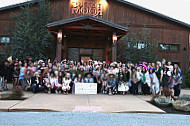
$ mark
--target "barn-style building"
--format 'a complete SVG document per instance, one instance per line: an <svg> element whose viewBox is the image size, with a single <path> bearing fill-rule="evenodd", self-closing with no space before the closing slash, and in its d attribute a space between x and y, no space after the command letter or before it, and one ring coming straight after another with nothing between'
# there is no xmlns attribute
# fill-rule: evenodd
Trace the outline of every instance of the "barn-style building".
<svg viewBox="0 0 190 126"><path fill-rule="evenodd" d="M60 59L81 60L81 59L86 60L90 59L99 60L113 61L117 60L117 41L122 37L132 30L138 35L139 32L144 30L145 27L150 30L150 39L158 42L157 52L159 60L164 58L171 62L176 63L181 67L182 71L186 71L189 66L189 62L190 58L189 54L190 32L190 25L185 23L153 11L123 0L49 0L51 5L52 13L51 22L46 25L48 29L55 36L54 48L52 46L51 57L56 57ZM20 13L20 7L24 3L18 4L0 8L0 44L11 43L11 36L7 29L15 27L14 20L12 20L12 14ZM29 2L33 3L35 7L38 1L34 0Z"/></svg>

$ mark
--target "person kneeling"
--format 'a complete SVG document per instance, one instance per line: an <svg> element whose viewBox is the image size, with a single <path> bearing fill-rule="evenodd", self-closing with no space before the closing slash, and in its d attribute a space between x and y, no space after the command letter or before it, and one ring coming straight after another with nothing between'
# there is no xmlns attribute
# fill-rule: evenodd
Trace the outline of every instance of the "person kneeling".
<svg viewBox="0 0 190 126"><path fill-rule="evenodd" d="M70 75L71 74L67 73L65 78L63 78L63 80L62 89L64 94L68 94L68 92L70 89L70 85L72 81L70 77Z"/></svg>
<svg viewBox="0 0 190 126"><path fill-rule="evenodd" d="M44 87L41 82L41 80L39 76L39 74L37 71L34 75L34 77L32 77L31 82L31 86L30 87L34 94L35 93L38 91L42 91Z"/></svg>

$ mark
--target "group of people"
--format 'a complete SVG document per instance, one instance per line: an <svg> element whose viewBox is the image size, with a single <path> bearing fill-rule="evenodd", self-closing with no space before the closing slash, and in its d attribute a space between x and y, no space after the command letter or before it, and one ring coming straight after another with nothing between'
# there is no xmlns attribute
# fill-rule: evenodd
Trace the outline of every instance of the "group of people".
<svg viewBox="0 0 190 126"><path fill-rule="evenodd" d="M0 84L1 90L8 90L7 83L10 79L12 81L14 89L20 87L24 90L29 90L35 93L42 91L49 93L61 93L66 94L70 93L75 94L75 84L80 83L97 83L97 93L107 94L111 95L116 94L125 94L130 93L134 95L140 94L145 95L153 94L158 95L162 93L163 89L173 90L175 96L179 96L180 94L182 79L181 75L181 71L177 64L172 65L171 62L166 62L164 59L162 62L150 63L142 62L141 64L137 64L116 62L102 61L104 62L90 60L86 62L82 61L79 62L66 60L60 61L57 58L53 60L53 62L49 59L34 61L30 57L29 59L21 61L17 59L14 60L10 59L4 61L0 68Z"/></svg>

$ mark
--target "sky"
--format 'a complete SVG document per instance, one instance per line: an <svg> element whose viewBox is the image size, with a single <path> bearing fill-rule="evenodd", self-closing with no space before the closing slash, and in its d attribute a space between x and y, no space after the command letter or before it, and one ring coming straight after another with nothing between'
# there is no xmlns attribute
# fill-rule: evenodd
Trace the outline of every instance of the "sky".
<svg viewBox="0 0 190 126"><path fill-rule="evenodd" d="M190 0L125 0L130 2L141 6L146 8L157 12L165 15L170 17L181 21L186 23L190 24ZM23 2L29 0L0 0L0 7L2 7L6 6Z"/></svg>

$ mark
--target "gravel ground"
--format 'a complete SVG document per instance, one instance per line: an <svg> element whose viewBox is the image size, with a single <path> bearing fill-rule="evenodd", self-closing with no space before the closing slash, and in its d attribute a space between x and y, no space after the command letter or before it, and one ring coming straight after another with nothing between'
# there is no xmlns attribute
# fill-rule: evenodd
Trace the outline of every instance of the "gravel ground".
<svg viewBox="0 0 190 126"><path fill-rule="evenodd" d="M32 126L51 126L55 125L68 126L99 126L190 126L190 115L186 115L166 114L156 114L134 113L82 113L62 112L0 112L0 126L27 126L25 125Z"/></svg>

